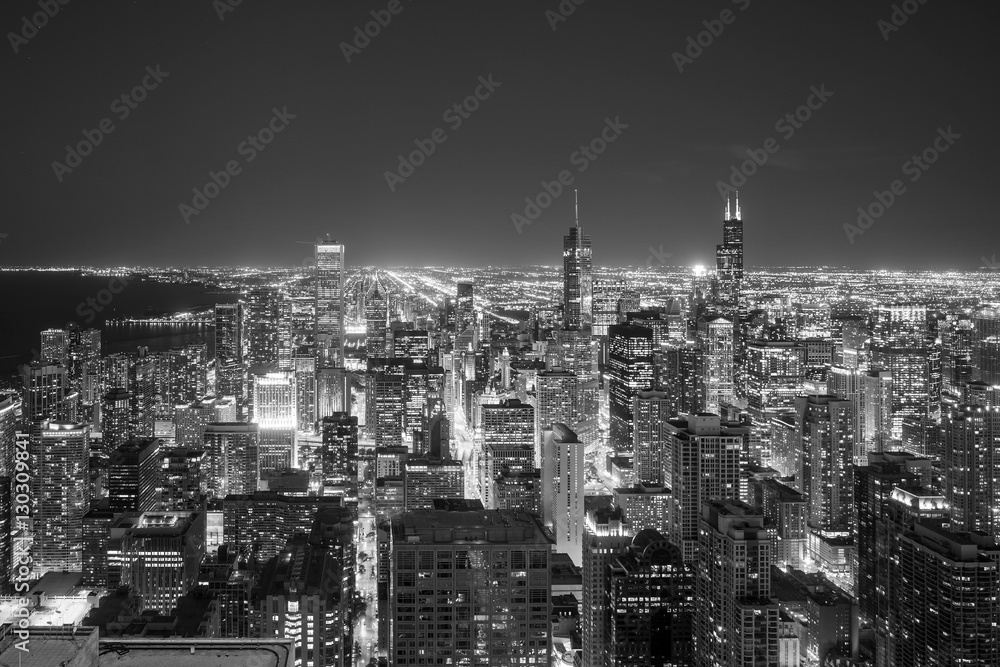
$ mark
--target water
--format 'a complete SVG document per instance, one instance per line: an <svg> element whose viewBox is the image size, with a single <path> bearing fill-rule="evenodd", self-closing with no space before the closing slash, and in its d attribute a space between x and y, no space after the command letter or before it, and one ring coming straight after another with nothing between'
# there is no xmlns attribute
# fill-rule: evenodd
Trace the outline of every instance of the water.
<svg viewBox="0 0 1000 667"><path fill-rule="evenodd" d="M156 351L197 341L211 342L212 327L200 324L108 324L107 320L120 317L140 317L209 308L216 303L232 303L237 295L208 293L217 290L202 285L159 283L132 277L124 286L107 277L84 276L77 272L0 272L0 374L8 374L16 370L17 365L30 360L34 349L39 347L41 330L48 328L64 328L71 322L82 328L98 328L102 330L103 354L121 351L134 352L139 344Z"/></svg>

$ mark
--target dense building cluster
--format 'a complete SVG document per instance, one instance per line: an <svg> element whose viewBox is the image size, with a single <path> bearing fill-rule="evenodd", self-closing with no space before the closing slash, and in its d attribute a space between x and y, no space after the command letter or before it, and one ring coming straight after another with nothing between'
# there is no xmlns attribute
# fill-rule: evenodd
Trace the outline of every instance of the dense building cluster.
<svg viewBox="0 0 1000 667"><path fill-rule="evenodd" d="M561 281L554 291L532 273L499 268L486 277L460 272L348 268L343 243L317 240L311 267L297 274L250 273L223 281L233 297L214 307L204 341L167 349L104 354L101 329L52 329L41 332L40 353L0 397L0 619L9 629L60 626L136 648L163 640L287 641L288 663L308 667L363 665L540 665L704 667L842 665L999 665L1000 652L1000 308L987 299L902 294L800 298L744 271L743 222L738 201L726 210L715 268L687 270L666 290L595 270L591 237L577 224L564 236ZM509 286L526 307L496 296Z"/></svg>

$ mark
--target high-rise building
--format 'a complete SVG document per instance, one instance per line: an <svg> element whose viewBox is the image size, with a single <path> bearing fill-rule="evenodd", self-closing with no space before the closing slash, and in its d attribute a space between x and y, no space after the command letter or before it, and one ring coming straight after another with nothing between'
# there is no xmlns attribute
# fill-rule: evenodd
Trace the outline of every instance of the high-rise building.
<svg viewBox="0 0 1000 667"><path fill-rule="evenodd" d="M704 351L693 341L684 341L670 343L664 348L654 351L654 389L665 392L673 405L673 416L680 414L690 414L704 411L706 403L704 358Z"/></svg>
<svg viewBox="0 0 1000 667"><path fill-rule="evenodd" d="M705 410L709 412L720 412L724 406L732 403L734 396L734 364L735 344L733 320L720 316L700 317L697 324L697 340L703 354L704 383L706 398Z"/></svg>
<svg viewBox="0 0 1000 667"><path fill-rule="evenodd" d="M67 371L65 366L50 363L34 362L21 367L22 385L24 389L22 412L22 422L25 426L31 422L45 419L56 420L68 420L75 411L75 406L70 405Z"/></svg>
<svg viewBox="0 0 1000 667"><path fill-rule="evenodd" d="M598 394L599 378L595 354L597 346L593 339L590 328L572 329L563 328L555 331L553 337L555 356L555 363L550 365L549 370L557 370L555 366L562 370L575 373L579 382L579 399L584 421L594 420L592 424L583 425L577 422L578 435L586 442L592 442L596 436L597 429L595 416L598 410Z"/></svg>
<svg viewBox="0 0 1000 667"><path fill-rule="evenodd" d="M223 499L223 518L224 540L227 545L232 545L241 562L249 561L261 565L278 554L284 546L296 533L309 532L318 514L327 508L342 508L345 500L339 496L285 496L272 491L258 491L251 494L232 494Z"/></svg>
<svg viewBox="0 0 1000 667"><path fill-rule="evenodd" d="M1000 665L1000 547L994 537L981 533L961 533L918 522L899 537L898 555L890 561L894 613L890 615L889 632L893 639L886 664L890 667L917 665Z"/></svg>
<svg viewBox="0 0 1000 667"><path fill-rule="evenodd" d="M111 452L108 479L108 494L111 510L117 512L150 512L159 508L162 465L161 449L162 443L158 438L140 437L128 441Z"/></svg>
<svg viewBox="0 0 1000 667"><path fill-rule="evenodd" d="M322 470L324 485L338 486L357 481L358 471L358 419L345 412L337 412L324 418L321 422L322 446Z"/></svg>
<svg viewBox="0 0 1000 667"><path fill-rule="evenodd" d="M316 399L317 395L316 368L316 358L312 355L293 355L292 361L295 378L296 392L297 430L301 432L314 432L316 428Z"/></svg>
<svg viewBox="0 0 1000 667"><path fill-rule="evenodd" d="M802 444L802 472L800 476L802 489L809 503L809 526L815 529L832 532L849 530L853 509L853 494L851 478L854 447L854 418L851 403L838 397L826 395L799 396L796 400L797 435Z"/></svg>
<svg viewBox="0 0 1000 667"><path fill-rule="evenodd" d="M70 336L70 332L60 329L46 329L41 332L41 339L40 360L42 363L68 366Z"/></svg>
<svg viewBox="0 0 1000 667"><path fill-rule="evenodd" d="M754 514L750 507L739 501L719 501L705 502L701 508L699 556L697 571L696 595L698 600L695 627L695 664L701 667L736 667L750 664L777 665L778 644L777 631L779 612L778 605L771 597L771 568L773 561L773 537L762 516Z"/></svg>
<svg viewBox="0 0 1000 667"><path fill-rule="evenodd" d="M665 533L670 530L671 490L661 484L652 484L639 482L631 486L612 489L614 507L621 507L625 519L637 532L649 528Z"/></svg>
<svg viewBox="0 0 1000 667"><path fill-rule="evenodd" d="M379 277L377 270L365 298L366 346L366 353L369 358L384 357L388 356L387 333L389 322L388 294Z"/></svg>
<svg viewBox="0 0 1000 667"><path fill-rule="evenodd" d="M270 364L278 363L282 323L281 319L282 311L281 303L283 298L278 289L269 287L258 287L249 292L244 310L244 335L243 360L247 367Z"/></svg>
<svg viewBox="0 0 1000 667"><path fill-rule="evenodd" d="M476 317L474 295L474 281L470 280L460 280L457 284L456 298L455 303L455 327L456 333L461 333L473 327L476 322Z"/></svg>
<svg viewBox="0 0 1000 667"><path fill-rule="evenodd" d="M740 459L743 446L743 432L722 424L719 416L707 412L669 421L662 426L665 445L671 450L664 480L672 491L671 528L668 535L682 550L686 562L694 562L699 548L698 536L701 505L711 499L740 497Z"/></svg>
<svg viewBox="0 0 1000 667"><path fill-rule="evenodd" d="M161 453L162 467L162 486L160 494L161 509L172 512L193 511L203 508L203 499L207 490L207 482L204 471L206 453L204 449L172 448Z"/></svg>
<svg viewBox="0 0 1000 667"><path fill-rule="evenodd" d="M640 294L624 279L617 278L613 279L595 279L593 283L593 337L604 337L608 335L608 328L619 323L620 317L626 313L638 310L640 306Z"/></svg>
<svg viewBox="0 0 1000 667"><path fill-rule="evenodd" d="M775 529L774 565L784 568L789 567L797 569L803 568L808 554L808 508L805 496L794 489L774 479L753 479L751 483L752 506L759 509L768 524Z"/></svg>
<svg viewBox="0 0 1000 667"><path fill-rule="evenodd" d="M948 501L951 514L952 529L958 531L980 531L996 536L1000 535L1000 406L964 405L951 412L945 420L945 435L942 465L944 472L944 494Z"/></svg>
<svg viewBox="0 0 1000 667"><path fill-rule="evenodd" d="M634 433L633 443L634 447L633 468L637 481L653 484L664 484L664 462L663 457L671 453L665 449L660 426L671 417L674 410L672 402L665 392L651 391L639 391L633 399Z"/></svg>
<svg viewBox="0 0 1000 667"><path fill-rule="evenodd" d="M504 468L514 471L529 471L535 469L534 429L536 420L534 407L517 399L508 399L498 404L482 406L482 421L483 443L479 458L481 467L477 484L482 502L488 508L496 506L490 495L494 481Z"/></svg>
<svg viewBox="0 0 1000 667"><path fill-rule="evenodd" d="M880 636L885 636L890 606L894 604L889 583L889 562L896 554L896 534L890 518L890 499L897 489L920 488L924 480L929 481L931 474L931 460L903 452L891 453L874 453L870 455L868 465L856 468L854 474L855 535L857 566L856 594L862 619L866 625L875 625Z"/></svg>
<svg viewBox="0 0 1000 667"><path fill-rule="evenodd" d="M406 417L405 380L403 374L377 372L374 377L374 385L372 399L374 423L372 424L377 447L402 446Z"/></svg>
<svg viewBox="0 0 1000 667"><path fill-rule="evenodd" d="M41 575L50 571L60 572L65 570L80 571L82 567L83 517L90 509L91 489L89 474L90 428L87 424L55 421L43 421L33 425L30 439L31 473L30 482L34 509L32 518L34 538L32 549L35 573Z"/></svg>
<svg viewBox="0 0 1000 667"><path fill-rule="evenodd" d="M425 330L411 330L397 329L392 332L392 349L394 358L420 361L426 364L429 360L430 350L430 340L429 333Z"/></svg>
<svg viewBox="0 0 1000 667"><path fill-rule="evenodd" d="M634 431L633 401L638 392L652 390L653 376L653 335L651 330L644 327L625 325L616 325L609 328L609 348L608 374L610 422L610 444L617 452L629 452L633 451Z"/></svg>
<svg viewBox="0 0 1000 667"><path fill-rule="evenodd" d="M102 440L105 451L110 452L125 444L132 438L134 431L130 417L130 408L131 398L130 393L127 389L120 387L110 389L103 397L101 405L101 415L102 421L101 428Z"/></svg>
<svg viewBox="0 0 1000 667"><path fill-rule="evenodd" d="M269 561L265 567L253 606L260 636L277 636L295 639L296 652L295 663L303 665L325 665L343 667L353 664L353 624L349 622L354 592L350 572L353 562L339 558L336 552L312 543L308 535L298 533L288 541L280 553Z"/></svg>
<svg viewBox="0 0 1000 667"><path fill-rule="evenodd" d="M148 512L142 514L124 533L121 540L122 558L122 582L130 586L139 598L140 611L155 610L162 614L169 614L176 607L178 598L184 596L196 586L201 565L206 555L206 514L202 512Z"/></svg>
<svg viewBox="0 0 1000 667"><path fill-rule="evenodd" d="M638 532L627 547L609 563L605 593L604 635L605 665L612 667L644 667L650 665L692 665L694 660L693 645L694 616L696 603L694 595L695 581L692 565L684 561L679 549L654 529L647 528Z"/></svg>
<svg viewBox="0 0 1000 667"><path fill-rule="evenodd" d="M264 371L251 374L253 394L251 422L259 427L259 446L258 450L260 469L260 474L264 476L297 465L296 457L297 397L296 377L294 371Z"/></svg>
<svg viewBox="0 0 1000 667"><path fill-rule="evenodd" d="M221 398L205 397L187 404L179 405L174 407L175 441L178 446L197 449L202 447L205 428L210 422L237 422L237 408L236 401L231 398Z"/></svg>
<svg viewBox="0 0 1000 667"><path fill-rule="evenodd" d="M464 499L465 488L464 467L461 461L446 459L420 458L408 458L403 465L404 491L404 510L409 511L421 509L433 509L435 499Z"/></svg>
<svg viewBox="0 0 1000 667"><path fill-rule="evenodd" d="M251 494L257 491L258 483L261 476L260 465L260 426L254 423L230 422L210 422L205 426L202 445L205 455L202 467L207 495L211 498L220 499L232 494Z"/></svg>
<svg viewBox="0 0 1000 667"><path fill-rule="evenodd" d="M731 313L739 309L744 274L743 259L743 225L737 193L735 205L735 216L731 215L730 204L727 200L726 212L723 230L723 243L716 246L716 273L715 300L718 305Z"/></svg>
<svg viewBox="0 0 1000 667"><path fill-rule="evenodd" d="M745 370L743 374L744 385L741 392L747 401L748 410L756 423L767 423L771 416L793 412L794 398L802 393L805 376L805 363L806 349L802 344L791 341L754 340L747 342L744 357Z"/></svg>
<svg viewBox="0 0 1000 667"><path fill-rule="evenodd" d="M315 335L317 354L317 368L342 367L344 363L344 348L345 320L343 287L344 283L345 247L328 237L315 245L316 274L315 283Z"/></svg>
<svg viewBox="0 0 1000 667"><path fill-rule="evenodd" d="M536 468L541 468L541 440L544 430L551 427L552 423L563 423L573 426L584 418L581 401L579 376L567 370L555 369L537 373L535 382L536 400L535 411L535 434L534 441L535 453L534 460Z"/></svg>
<svg viewBox="0 0 1000 667"><path fill-rule="evenodd" d="M606 605L606 594L609 578L609 565L632 541L636 531L627 523L620 507L614 508L600 506L586 511L586 529L583 540L583 571L582 664L586 667L604 667L606 648L604 628L606 617L609 611Z"/></svg>
<svg viewBox="0 0 1000 667"><path fill-rule="evenodd" d="M940 417L941 372L939 339L925 306L910 304L895 304L878 306L871 344L871 366L873 370L882 370L891 372L892 414L892 439L898 441L906 449L917 455L937 455L936 434ZM903 421L908 418L914 420L923 438L917 443L903 443Z"/></svg>
<svg viewBox="0 0 1000 667"><path fill-rule="evenodd" d="M388 624L389 654L392 665L485 663L492 666L549 665L550 655L551 539L534 516L506 511L463 511L459 509L407 512L392 518ZM450 573L451 577L440 577L441 572Z"/></svg>
<svg viewBox="0 0 1000 667"><path fill-rule="evenodd" d="M577 225L569 229L569 233L564 237L563 256L564 275L563 280L563 329L591 329L593 324L593 278L591 238L583 232L577 221Z"/></svg>
<svg viewBox="0 0 1000 667"><path fill-rule="evenodd" d="M571 429L564 424L553 424L544 432L542 450L542 497L543 519L552 529L556 539L556 550L569 556L577 566L582 565L582 548L585 514L584 500L585 468L585 446Z"/></svg>

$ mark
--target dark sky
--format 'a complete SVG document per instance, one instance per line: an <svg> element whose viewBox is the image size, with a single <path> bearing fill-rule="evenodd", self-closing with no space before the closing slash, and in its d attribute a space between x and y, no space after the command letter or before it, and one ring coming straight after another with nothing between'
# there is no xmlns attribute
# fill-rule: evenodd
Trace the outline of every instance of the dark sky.
<svg viewBox="0 0 1000 667"><path fill-rule="evenodd" d="M771 137L779 147L741 189L748 266L831 265L862 267L972 269L999 250L998 223L997 3L908 0L914 14L885 40L877 22L892 15L892 2L587 0L553 30L545 10L558 11L559 0L450 1L400 0L402 11L348 63L340 47L389 0L244 0L220 20L217 7L231 1L69 2L15 53L9 32L21 32L21 17L38 12L38 0L5 0L0 14L4 144L0 264L300 265L316 235L329 232L346 244L349 264L469 266L560 262L561 236L573 219L573 192L564 193L519 235L510 217L566 169L580 191L582 224L593 239L596 264L645 265L652 247L678 265L709 262L720 239L723 204L716 184ZM448 139L392 193L383 175L439 127ZM187 225L178 208L232 159L242 171ZM843 227L898 178L906 188L884 215L850 243ZM115 127L60 183L52 165L107 117ZM629 126L582 174L570 154L599 136L608 117ZM732 22L680 73L673 57L726 9ZM915 182L904 170L906 161L933 145L939 129L950 127L959 137ZM237 147L272 121L273 107L296 116L252 162ZM457 128L442 117L446 109L468 97L489 74L501 85ZM833 93L790 138L775 123L807 102L812 85ZM168 74L123 120L120 98L157 66Z"/></svg>

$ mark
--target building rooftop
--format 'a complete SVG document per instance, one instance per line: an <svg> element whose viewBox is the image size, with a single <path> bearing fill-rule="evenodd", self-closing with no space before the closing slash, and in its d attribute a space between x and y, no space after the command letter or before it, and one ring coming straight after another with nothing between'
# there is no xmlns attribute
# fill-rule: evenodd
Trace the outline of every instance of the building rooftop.
<svg viewBox="0 0 1000 667"><path fill-rule="evenodd" d="M137 640L117 639L100 640L100 658L94 667L293 667L295 656L293 639L248 639L228 640L206 639L175 639ZM60 663L52 663L45 666L51 667Z"/></svg>
<svg viewBox="0 0 1000 667"><path fill-rule="evenodd" d="M406 512L392 519L392 540L398 544L409 543L500 543L550 545L555 543L550 533L541 523L538 516L524 512L511 510L469 511L452 511L435 509Z"/></svg>

